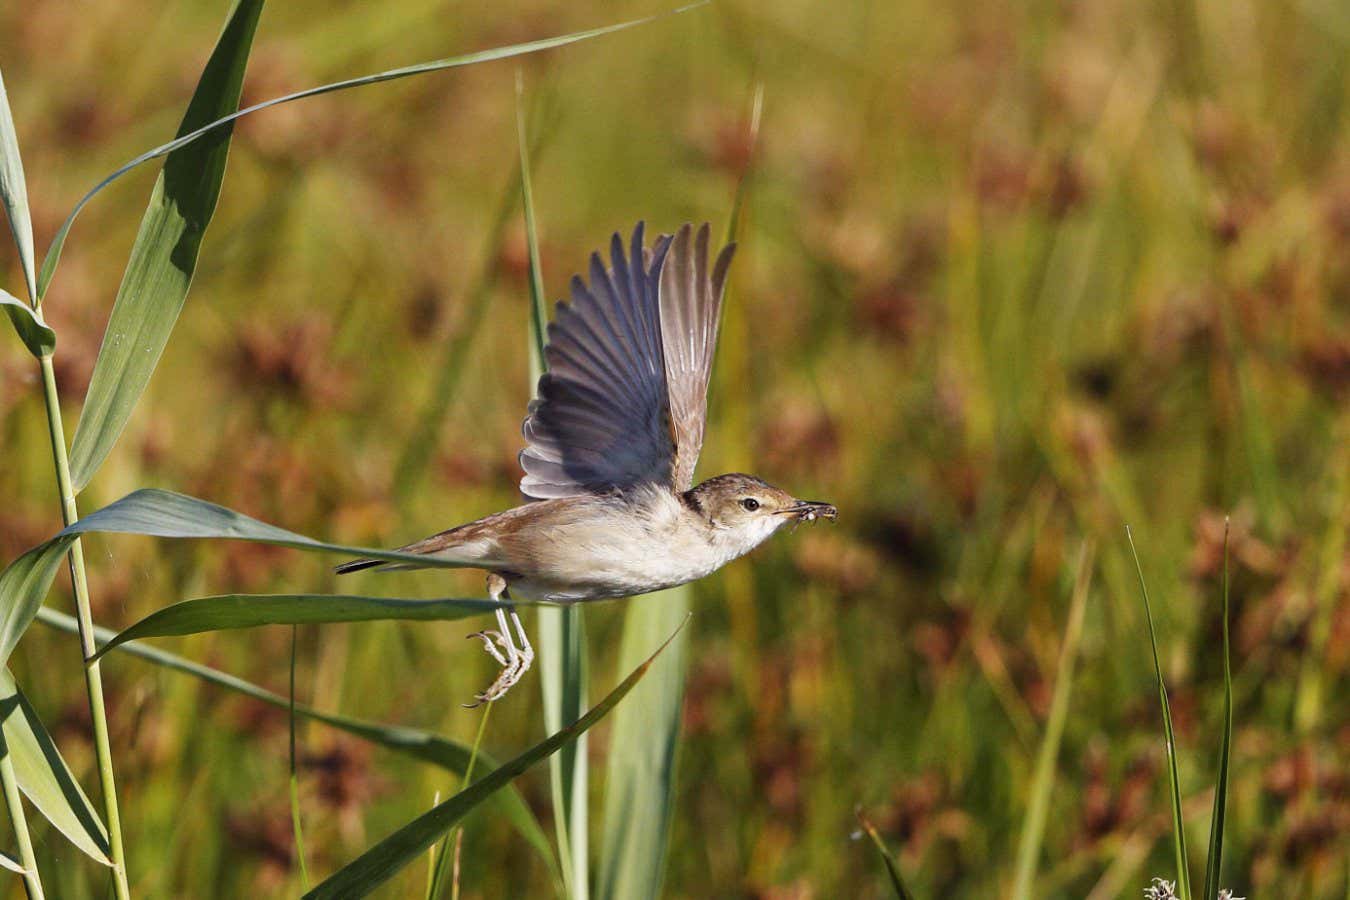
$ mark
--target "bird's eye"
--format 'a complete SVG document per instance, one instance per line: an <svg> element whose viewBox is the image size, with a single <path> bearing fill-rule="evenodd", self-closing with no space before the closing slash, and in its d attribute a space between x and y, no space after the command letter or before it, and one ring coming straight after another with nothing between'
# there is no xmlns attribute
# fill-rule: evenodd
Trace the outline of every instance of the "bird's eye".
<svg viewBox="0 0 1350 900"><path fill-rule="evenodd" d="M756 499L749 497L742 499L740 505L747 511L753 512L760 508L760 503Z"/></svg>

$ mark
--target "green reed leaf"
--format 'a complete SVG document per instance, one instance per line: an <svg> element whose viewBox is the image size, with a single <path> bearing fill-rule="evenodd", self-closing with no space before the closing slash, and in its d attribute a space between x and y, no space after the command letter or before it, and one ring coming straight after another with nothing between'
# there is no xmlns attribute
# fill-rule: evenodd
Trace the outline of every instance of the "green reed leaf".
<svg viewBox="0 0 1350 900"><path fill-rule="evenodd" d="M491 612L514 605L475 598L412 599L350 595L311 594L227 594L184 600L158 610L119 633L99 650L94 659L129 641L155 637L184 635L276 624L292 625L391 620L442 621L455 620Z"/></svg>
<svg viewBox="0 0 1350 900"><path fill-rule="evenodd" d="M531 767L577 739L610 712L632 689L645 674L656 658L678 634L678 629L649 658L635 669L598 704L570 725L506 763L381 841L306 895L307 900L326 898L351 898L365 896L396 874L472 810Z"/></svg>
<svg viewBox="0 0 1350 900"><path fill-rule="evenodd" d="M1016 874L1012 895L1013 900L1029 900L1033 896L1032 887L1048 814L1050 798L1054 783L1056 763L1067 718L1074 676L1074 666L1081 640L1083 621L1091 580L1094 551L1091 543L1086 543L1081 551L1070 606L1069 616L1056 672L1051 705L1044 736L1040 748L1018 851Z"/></svg>
<svg viewBox="0 0 1350 900"><path fill-rule="evenodd" d="M605 900L659 897L675 801L674 793L677 753L688 658L688 636L681 634L653 667L650 677L633 692L633 700L616 712L607 763L603 825L603 840L597 877L596 896ZM626 611L618 664L622 672L646 657L652 647L689 615L692 591L686 584L630 603Z"/></svg>
<svg viewBox="0 0 1350 900"><path fill-rule="evenodd" d="M859 810L856 815L863 830L871 840L881 857L886 868L891 886L898 900L914 900L914 896L904 881L898 862L881 837L874 825Z"/></svg>
<svg viewBox="0 0 1350 900"><path fill-rule="evenodd" d="M33 619L54 578L61 557L78 536L88 533L122 533L174 538L208 538L244 540L301 549L411 563L423 567L457 567L446 560L386 550L327 543L273 526L216 504L168 491L148 489L134 492L78 520L50 540L24 553L0 573L0 666L6 662L15 645Z"/></svg>
<svg viewBox="0 0 1350 900"><path fill-rule="evenodd" d="M212 132L208 138L170 153L155 184L110 315L71 448L72 488L77 492L86 486L118 439L160 359L187 296L206 229L212 219L223 181L233 128L226 127ZM204 69L177 133L183 136L237 109L246 66L264 0L238 0ZM41 289L44 294L50 274L45 263Z"/></svg>
<svg viewBox="0 0 1350 900"><path fill-rule="evenodd" d="M300 702L293 705L295 716L319 722L385 748L440 767L460 776L467 772L472 750L468 746L420 729L371 722L352 717L319 711ZM181 672L278 708L291 710L291 699L229 674L170 652L132 641L118 646L118 653L134 656L175 671ZM557 862L548 839L534 814L514 787L509 787L488 801L494 812L508 822L543 859L556 882L560 877ZM74 617L43 607L36 616L39 622L71 634L78 634L78 625ZM95 636L100 643L111 640L116 634L110 629L95 625ZM478 758L481 764L494 768L498 764L480 749Z"/></svg>
<svg viewBox="0 0 1350 900"><path fill-rule="evenodd" d="M1180 900L1191 900L1191 890L1187 862L1188 858L1182 812L1182 799L1173 727L1167 693L1162 674L1155 630L1145 580L1129 527L1127 525L1126 533L1137 571L1145 609L1162 715L1168 768L1169 787L1173 827L1173 846L1177 870L1177 890Z"/></svg>
<svg viewBox="0 0 1350 900"><path fill-rule="evenodd" d="M30 299L35 305L38 296L35 277L35 259L31 220L26 189L26 183L15 128L2 74L0 76L0 205L4 206L21 265Z"/></svg>
<svg viewBox="0 0 1350 900"><path fill-rule="evenodd" d="M559 607L539 607L538 620L539 667L546 728L554 732L578 719L588 700L588 670L583 607L576 604ZM550 780L556 834L566 895L573 900L585 900L589 896L588 753L584 735L549 760ZM521 188L529 262L530 305L527 313L531 383L537 382L547 363L544 355L547 313L534 212L531 170L523 97L523 78L516 73L516 116Z"/></svg>
<svg viewBox="0 0 1350 900"><path fill-rule="evenodd" d="M38 358L51 355L55 347L55 333L46 323L39 311L0 288L0 301L20 338L31 353Z"/></svg>
<svg viewBox="0 0 1350 900"><path fill-rule="evenodd" d="M0 668L0 720L3 724L4 741L12 760L18 787L40 812L81 851L104 865L111 865L107 832L99 817L63 759L50 735L6 668Z"/></svg>
<svg viewBox="0 0 1350 900"><path fill-rule="evenodd" d="M1226 811L1233 719L1230 656L1229 613L1229 525L1226 520L1224 538L1224 560L1222 598L1223 665L1224 675L1224 720L1210 829L1210 833L1203 898L1217 897L1220 887L1224 824Z"/></svg>

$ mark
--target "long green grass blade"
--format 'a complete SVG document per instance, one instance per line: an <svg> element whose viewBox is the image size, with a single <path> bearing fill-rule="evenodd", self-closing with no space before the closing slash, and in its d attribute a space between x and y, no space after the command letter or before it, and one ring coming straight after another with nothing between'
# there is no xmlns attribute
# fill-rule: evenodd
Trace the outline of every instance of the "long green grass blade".
<svg viewBox="0 0 1350 900"><path fill-rule="evenodd" d="M31 221L24 174L15 127L2 75L0 75L0 204L4 207L17 251L31 302L36 305L38 295L35 277L35 256Z"/></svg>
<svg viewBox="0 0 1350 900"><path fill-rule="evenodd" d="M80 850L100 863L111 865L106 828L66 764L50 735L6 668L0 670L0 717L3 721L4 739L12 760L18 786L40 812Z"/></svg>
<svg viewBox="0 0 1350 900"><path fill-rule="evenodd" d="M439 567L450 565L446 561L381 549L356 547L323 542L261 522L229 509L188 496L160 490L142 490L133 493L71 524L55 537L23 554L0 573L0 665L4 664L47 594L62 556L80 535L93 532L138 534L174 538L207 538L247 540L306 550L330 552Z"/></svg>
<svg viewBox="0 0 1350 900"><path fill-rule="evenodd" d="M873 824L859 810L857 817L861 826L870 839L880 855L886 868L890 883L897 900L914 900L914 895L909 889L903 878L898 862L884 842Z"/></svg>
<svg viewBox="0 0 1350 900"><path fill-rule="evenodd" d="M327 898L352 898L365 896L397 873L474 808L535 764L572 742L608 714L632 689L645 674L655 659L676 635L672 634L656 652L630 674L598 704L572 724L511 760L386 838L307 894L308 900Z"/></svg>
<svg viewBox="0 0 1350 900"><path fill-rule="evenodd" d="M1012 895L1013 900L1030 900L1049 809L1049 803L1054 783L1056 763L1068 714L1074 676L1074 666L1081 640L1083 622L1091 580L1094 549L1088 542L1081 551L1064 639L1057 667L1051 705L1033 779L1030 798L1019 844L1016 873Z"/></svg>
<svg viewBox="0 0 1350 900"><path fill-rule="evenodd" d="M38 358L51 355L55 346L55 333L46 323L39 311L0 288L0 301L20 338L31 353Z"/></svg>
<svg viewBox="0 0 1350 900"><path fill-rule="evenodd" d="M77 494L90 480L116 442L155 369L185 301L191 283L204 234L214 214L226 167L232 128L224 127L212 132L205 140L170 152L153 190L105 331L71 449L71 476ZM202 74L177 133L185 135L237 109L246 66L264 0L237 0ZM49 275L44 264L43 293Z"/></svg>
<svg viewBox="0 0 1350 900"><path fill-rule="evenodd" d="M268 595L228 594L185 600L156 611L123 631L99 649L96 659L125 642L153 637L185 635L277 624L289 625L392 620L427 621L450 621L487 613L511 605L477 598L412 599L348 595L306 594L280 594Z"/></svg>
<svg viewBox="0 0 1350 900"><path fill-rule="evenodd" d="M577 720L586 706L588 691L588 671L583 610L579 604L560 607L540 607L538 614L539 667L546 729L556 731ZM566 894L572 900L586 900L589 896L589 853L587 741L584 735L549 759L550 779L556 833ZM516 104L522 203L524 212L529 262L530 303L528 312L529 348L531 383L537 382L546 365L544 354L547 314L534 213L530 158L523 99L523 82L518 72Z"/></svg>
<svg viewBox="0 0 1350 900"><path fill-rule="evenodd" d="M1191 900L1192 896L1187 863L1188 858L1182 812L1182 799L1174 734L1167 693L1162 674L1155 630L1145 580L1130 530L1127 525L1126 533L1137 571L1145 609L1162 715L1168 768L1169 787L1173 827L1173 845L1177 871L1177 889L1180 900Z"/></svg>
<svg viewBox="0 0 1350 900"><path fill-rule="evenodd" d="M673 817L677 749L687 667L688 636L677 637L643 684L634 690L632 701L616 712L607 763L602 844L595 895L603 900L658 898ZM619 656L620 671L626 670L646 656L652 647L689 615L691 590L686 585L633 601L626 612Z"/></svg>
<svg viewBox="0 0 1350 900"><path fill-rule="evenodd" d="M1224 720L1210 829L1203 898L1217 897L1220 887L1224 824L1226 811L1233 718L1230 657L1229 620L1229 566L1228 555L1229 525L1225 521L1223 582L1222 589L1222 617L1224 677Z"/></svg>
<svg viewBox="0 0 1350 900"><path fill-rule="evenodd" d="M295 716L319 722L385 748L440 767L461 776L465 774L472 756L471 747L419 729L370 722L352 717L320 711L301 703L294 703ZM194 677L281 709L292 709L291 699L267 690L245 680L160 649L134 642L121 645L118 651ZM537 819L519 793L511 786L490 800L495 813L511 824L546 863L554 881L560 879L557 862L547 837ZM71 634L78 634L78 625L74 617L43 607L37 614L37 621ZM96 625L95 634L100 643L116 636L112 630ZM496 767L496 762L480 750L477 757L482 765Z"/></svg>
<svg viewBox="0 0 1350 900"><path fill-rule="evenodd" d="M116 170L97 184L80 200L59 229L45 256L38 279L38 296L45 295L69 232L80 212L95 195L114 181L145 162L169 154L225 127L239 118L273 107L298 100L344 90L442 70L514 57L556 48L632 28L707 5L712 0L699 0L694 3L655 15L564 35L424 62L318 86L261 102L221 117L141 154Z"/></svg>

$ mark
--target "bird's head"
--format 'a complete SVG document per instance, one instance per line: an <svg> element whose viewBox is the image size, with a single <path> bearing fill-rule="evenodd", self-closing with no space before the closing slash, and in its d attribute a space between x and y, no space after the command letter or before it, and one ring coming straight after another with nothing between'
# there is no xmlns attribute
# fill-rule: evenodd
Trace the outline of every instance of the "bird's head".
<svg viewBox="0 0 1350 900"><path fill-rule="evenodd" d="M717 540L736 545L738 554L746 552L766 539L784 524L827 518L833 520L838 516L836 507L828 503L800 500L788 493L753 476L733 472L706 480L685 494L686 501L712 528Z"/></svg>

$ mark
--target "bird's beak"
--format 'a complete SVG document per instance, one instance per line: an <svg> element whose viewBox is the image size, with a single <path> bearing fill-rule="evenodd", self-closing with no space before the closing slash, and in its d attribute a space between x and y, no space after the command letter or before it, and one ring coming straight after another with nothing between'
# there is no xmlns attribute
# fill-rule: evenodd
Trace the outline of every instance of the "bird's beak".
<svg viewBox="0 0 1350 900"><path fill-rule="evenodd" d="M811 522L818 518L834 520L837 518L837 509L834 505L818 501L810 501L796 500L792 505L781 510L781 514L790 515L797 521Z"/></svg>

